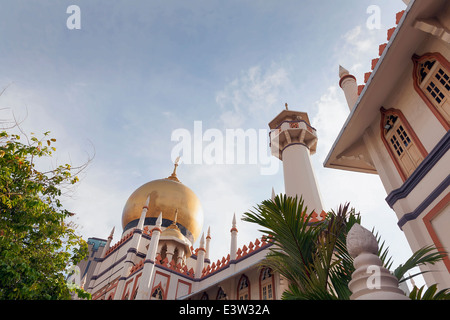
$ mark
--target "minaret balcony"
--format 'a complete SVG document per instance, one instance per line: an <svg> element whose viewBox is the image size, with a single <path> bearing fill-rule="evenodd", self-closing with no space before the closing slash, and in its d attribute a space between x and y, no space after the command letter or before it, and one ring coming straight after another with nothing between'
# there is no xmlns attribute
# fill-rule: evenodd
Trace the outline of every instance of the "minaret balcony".
<svg viewBox="0 0 450 320"><path fill-rule="evenodd" d="M273 155L277 157L281 160L281 155L283 150L290 145L295 144L301 144L306 146L309 150L310 154L314 154L316 150L317 144L317 134L315 129L309 125L306 121L300 120L285 120L279 124L276 128L272 129L269 133L270 139L270 144L271 150Z"/></svg>

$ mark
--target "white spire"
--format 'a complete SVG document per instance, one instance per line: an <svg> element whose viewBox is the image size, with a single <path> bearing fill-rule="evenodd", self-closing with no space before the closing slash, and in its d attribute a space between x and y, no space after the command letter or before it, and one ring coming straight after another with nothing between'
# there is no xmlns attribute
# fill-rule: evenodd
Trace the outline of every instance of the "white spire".
<svg viewBox="0 0 450 320"><path fill-rule="evenodd" d="M176 224L177 223L178 209L178 207L175 211L175 216L174 217L173 224Z"/></svg>
<svg viewBox="0 0 450 320"><path fill-rule="evenodd" d="M339 66L339 77L341 78L346 75L349 75L349 71L345 68L340 65Z"/></svg>
<svg viewBox="0 0 450 320"><path fill-rule="evenodd" d="M275 193L273 186L272 189L271 199L273 202L276 196Z"/></svg>
<svg viewBox="0 0 450 320"><path fill-rule="evenodd" d="M156 257L161 231L160 227L162 223L162 211L158 217L155 226L152 230L152 234L147 253L144 262L144 267L142 272L142 276L140 277L138 290L136 299L140 300L149 299L150 297L150 289L151 280L153 276L155 263L154 262Z"/></svg>
<svg viewBox="0 0 450 320"><path fill-rule="evenodd" d="M352 110L357 101L359 96L358 93L358 87L357 82L355 77L349 73L349 71L340 65L339 66L339 77L340 79L339 84L343 91L345 95L349 109Z"/></svg>
<svg viewBox="0 0 450 320"><path fill-rule="evenodd" d="M109 237L113 238L114 233L115 229L115 225L113 228L114 229L112 229Z"/></svg>
<svg viewBox="0 0 450 320"><path fill-rule="evenodd" d="M200 240L200 248L206 249L205 248L205 239L204 234L203 232Z"/></svg>
<svg viewBox="0 0 450 320"><path fill-rule="evenodd" d="M140 219L139 220L137 227L137 229L143 229L144 224L147 211L148 211L148 206L150 202L150 195L148 195L145 205L143 207Z"/></svg>
<svg viewBox="0 0 450 320"><path fill-rule="evenodd" d="M204 266L205 254L206 254L205 245L205 239L204 234L203 232L200 240L200 244L197 253L197 259L194 272L194 277L197 279L201 278Z"/></svg>
<svg viewBox="0 0 450 320"><path fill-rule="evenodd" d="M161 227L162 223L162 212L161 212L157 219L156 224L154 224L158 227Z"/></svg>
<svg viewBox="0 0 450 320"><path fill-rule="evenodd" d="M209 259L210 243L211 238L210 231L210 227L208 227L206 239L206 244L205 248L206 252L205 255L205 259Z"/></svg>
<svg viewBox="0 0 450 320"><path fill-rule="evenodd" d="M102 256L103 258L107 255L106 254L110 248L110 245L112 241L114 232L115 230L115 225L111 231L104 248L103 251Z"/></svg>
<svg viewBox="0 0 450 320"><path fill-rule="evenodd" d="M238 231L236 227L236 216L234 212L232 223L232 227L230 231L231 233L230 253L230 260L236 260L237 244L237 235Z"/></svg>

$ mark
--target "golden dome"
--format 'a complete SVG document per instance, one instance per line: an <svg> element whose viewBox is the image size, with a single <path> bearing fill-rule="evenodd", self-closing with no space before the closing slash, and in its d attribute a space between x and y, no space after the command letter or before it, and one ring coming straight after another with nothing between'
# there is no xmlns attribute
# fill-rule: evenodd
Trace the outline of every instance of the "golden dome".
<svg viewBox="0 0 450 320"><path fill-rule="evenodd" d="M160 213L162 212L162 227L169 227L172 223L175 217L176 210L178 210L176 223L182 234L193 243L198 237L201 231L203 224L203 212L200 201L192 190L181 183L177 178L174 170L171 176L165 179L151 181L143 185L133 192L125 204L122 215L122 224L124 231L136 226L140 217L148 196L150 195L150 201L144 225L154 225Z"/></svg>

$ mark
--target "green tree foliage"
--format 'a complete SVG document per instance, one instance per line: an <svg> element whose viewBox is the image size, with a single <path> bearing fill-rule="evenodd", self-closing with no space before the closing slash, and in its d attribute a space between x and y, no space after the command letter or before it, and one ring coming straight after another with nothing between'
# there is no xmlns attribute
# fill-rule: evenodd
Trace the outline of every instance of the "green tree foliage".
<svg viewBox="0 0 450 320"><path fill-rule="evenodd" d="M59 166L44 173L36 169L36 163L51 157L55 149L52 144L57 140L49 137L48 131L40 140L32 134L30 139L26 136L26 144L20 141L20 136L3 131L0 134L0 299L71 299L71 292L66 283L65 271L71 265L83 260L88 251L87 243L75 233L75 226L65 221L73 214L64 209L60 199L64 189L78 182L77 175L83 167L73 168L67 164ZM82 289L76 289L80 297L90 297Z"/></svg>
<svg viewBox="0 0 450 320"><path fill-rule="evenodd" d="M265 200L251 211L244 213L243 220L249 222L254 223L262 227L260 231L274 241L274 245L264 261L263 265L271 268L289 281L289 288L282 294L282 299L335 300L349 300L351 294L348 284L355 269L352 258L347 251L346 242L347 234L355 223L361 224L360 214L355 213L355 209L349 209L349 205L340 206L336 212L332 211L328 213L324 221L312 222L309 214L301 199L280 195L271 200ZM400 280L411 269L423 264L436 262L442 260L443 253L438 251L433 247L426 247L413 254L411 258L397 268L393 273ZM376 236L379 246L378 254L385 268L390 269L392 265L392 259L388 257L388 250L377 234ZM422 290L415 289L413 297L418 298L422 297ZM435 296L442 298L449 291L444 291ZM425 295L427 298L432 297L435 292L429 292Z"/></svg>

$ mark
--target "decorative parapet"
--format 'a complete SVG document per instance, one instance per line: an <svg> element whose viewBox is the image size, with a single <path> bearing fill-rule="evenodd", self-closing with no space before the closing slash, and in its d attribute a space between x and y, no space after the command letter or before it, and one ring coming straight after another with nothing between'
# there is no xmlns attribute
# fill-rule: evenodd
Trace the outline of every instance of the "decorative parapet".
<svg viewBox="0 0 450 320"><path fill-rule="evenodd" d="M135 265L130 269L129 276L133 274L138 271L144 267L144 259L142 259L139 263Z"/></svg>
<svg viewBox="0 0 450 320"><path fill-rule="evenodd" d="M181 265L180 263L176 263L173 259L170 263L167 258L167 257L163 259L162 258L160 254L158 254L155 259L155 264L159 265L163 267L171 270L175 272L183 275L193 279L194 277L194 272L193 268L188 269L186 265Z"/></svg>
<svg viewBox="0 0 450 320"><path fill-rule="evenodd" d="M251 242L247 245L242 246L244 247L238 249L236 253L236 262L240 260L244 259L261 250L268 247L274 243L271 239L267 239L264 235L261 240L257 238L254 242ZM230 253L225 257L223 257L210 265L206 266L202 271L202 278L208 276L212 274L220 271L225 268L229 266L230 262Z"/></svg>
<svg viewBox="0 0 450 320"><path fill-rule="evenodd" d="M259 239L257 238L254 242L252 241L247 245L245 245L237 250L237 256L235 262L242 260L268 247L274 243L270 238L264 236ZM167 257L163 259L159 253L155 259L155 264L176 273L180 274L189 278L194 279L195 276L193 268L188 269L187 265L182 265L173 260L169 263ZM201 278L205 277L222 270L229 266L230 262L230 253L215 262L203 268ZM142 269L144 265L144 259L143 259L131 268L128 276L131 276ZM198 249L191 247L191 251L197 253ZM120 240L117 245L121 244Z"/></svg>
<svg viewBox="0 0 450 320"><path fill-rule="evenodd" d="M391 39L397 27L393 27L387 30L387 43L380 44L379 47L379 57L372 60L371 65L371 70L373 71L378 63L388 43ZM398 25L405 11L405 10L401 11L396 14L396 25ZM366 72L364 76L364 83L367 84L372 74L372 72ZM360 95L363 90L365 86L366 85L359 85L358 88L358 95Z"/></svg>
<svg viewBox="0 0 450 320"><path fill-rule="evenodd" d="M134 233L134 229L132 230L120 239L117 243L110 247L108 251L105 254L105 258L110 254L120 247L123 244L132 237L133 233Z"/></svg>

